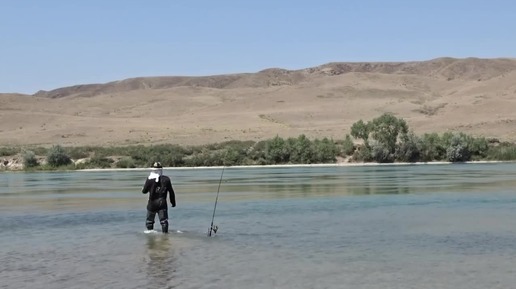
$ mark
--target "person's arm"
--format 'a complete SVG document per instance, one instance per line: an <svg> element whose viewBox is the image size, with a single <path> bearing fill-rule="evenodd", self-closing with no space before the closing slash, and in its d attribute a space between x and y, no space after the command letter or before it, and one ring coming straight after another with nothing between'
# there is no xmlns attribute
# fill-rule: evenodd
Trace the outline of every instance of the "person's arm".
<svg viewBox="0 0 516 289"><path fill-rule="evenodd" d="M167 190L169 191L170 201L172 205L172 207L174 207L176 206L175 193L172 186L170 179L167 182Z"/></svg>
<svg viewBox="0 0 516 289"><path fill-rule="evenodd" d="M142 189L142 193L145 194L147 194L149 191L151 182L149 182L149 179L147 179Z"/></svg>

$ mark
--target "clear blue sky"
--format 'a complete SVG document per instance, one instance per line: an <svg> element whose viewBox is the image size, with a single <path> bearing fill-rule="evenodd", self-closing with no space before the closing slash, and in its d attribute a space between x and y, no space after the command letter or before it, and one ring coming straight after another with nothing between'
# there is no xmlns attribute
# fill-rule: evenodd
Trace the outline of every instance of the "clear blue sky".
<svg viewBox="0 0 516 289"><path fill-rule="evenodd" d="M46 90L78 84L106 82L141 76L184 75L206 75L257 71L273 67L297 69L338 61L394 61L427 60L443 56L492 58L501 57L516 57L516 1L508 0L315 0L54 0L0 0L0 92L34 93L41 89Z"/></svg>

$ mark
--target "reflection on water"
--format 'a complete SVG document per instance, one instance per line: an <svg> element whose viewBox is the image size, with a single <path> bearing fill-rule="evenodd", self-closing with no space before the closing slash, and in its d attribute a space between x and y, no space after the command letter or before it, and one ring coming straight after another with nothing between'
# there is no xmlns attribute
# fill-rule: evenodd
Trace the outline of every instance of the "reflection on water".
<svg viewBox="0 0 516 289"><path fill-rule="evenodd" d="M325 167L271 167L245 168L231 167L226 169L220 189L221 197L226 201L235 201L265 199L280 199L372 195L400 195L447 192L482 192L493 188L510 190L516 187L516 180L513 176L516 164L437 165L393 165L350 167L329 166ZM10 173L0 174L0 180L7 186L0 186L0 211L17 211L21 208L71 211L105 208L122 208L139 209L145 204L146 196L141 194L140 189L147 174L146 170L127 170L123 171ZM165 170L172 180L179 202L214 202L220 176L220 168L214 169L177 169Z"/></svg>
<svg viewBox="0 0 516 289"><path fill-rule="evenodd" d="M155 234L147 234L147 248L145 262L146 279L149 285L145 288L171 288L171 285L176 273L177 261L176 253L173 247L172 239L170 237L171 235L157 233Z"/></svg>
<svg viewBox="0 0 516 289"><path fill-rule="evenodd" d="M407 193L426 188L437 189L444 187L469 188L483 184L507 181L512 184L511 172L514 168L514 164L473 164L471 165L393 165L350 167L331 166L327 167L296 167L248 168L228 167L224 175L222 185L228 191L240 192L242 187L250 187L255 191L263 191L281 193L295 192L306 193L321 193L358 195L362 194ZM0 186L0 196L8 196L13 194L32 195L53 193L60 194L87 194L96 193L107 196L115 194L119 196L139 192L148 171L126 170L128 171L59 172L1 173L0 180L7 186ZM220 169L173 169L164 171L172 178L174 187L189 193L212 193L216 191L220 175ZM488 179L482 178L489 175Z"/></svg>

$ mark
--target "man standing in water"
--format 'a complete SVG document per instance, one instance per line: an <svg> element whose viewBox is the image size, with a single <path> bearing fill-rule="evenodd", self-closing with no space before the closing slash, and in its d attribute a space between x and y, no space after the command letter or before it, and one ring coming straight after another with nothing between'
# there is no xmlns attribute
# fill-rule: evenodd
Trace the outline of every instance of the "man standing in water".
<svg viewBox="0 0 516 289"><path fill-rule="evenodd" d="M142 190L143 195L149 193L149 198L147 208L146 226L148 230L153 230L156 212L158 215L163 233L168 233L168 220L167 197L167 191L169 194L172 207L176 206L175 194L169 177L164 175L162 165L158 162L154 162L151 168L151 172L146 181Z"/></svg>

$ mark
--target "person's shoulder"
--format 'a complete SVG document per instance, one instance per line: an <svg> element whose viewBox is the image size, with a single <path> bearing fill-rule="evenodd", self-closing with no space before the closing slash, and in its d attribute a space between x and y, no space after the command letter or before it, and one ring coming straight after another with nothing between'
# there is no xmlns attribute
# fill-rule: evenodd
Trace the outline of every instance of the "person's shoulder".
<svg viewBox="0 0 516 289"><path fill-rule="evenodd" d="M161 178L166 181L168 181L166 180L170 181L170 177L166 176L167 175L162 175Z"/></svg>

